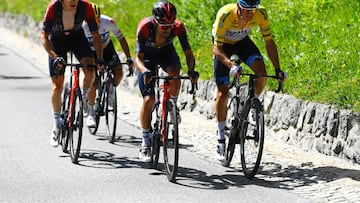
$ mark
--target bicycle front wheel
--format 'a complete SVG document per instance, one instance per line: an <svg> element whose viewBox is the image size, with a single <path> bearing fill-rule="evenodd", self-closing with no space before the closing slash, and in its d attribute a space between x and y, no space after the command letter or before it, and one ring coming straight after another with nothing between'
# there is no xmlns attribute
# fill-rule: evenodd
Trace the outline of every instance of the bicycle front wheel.
<svg viewBox="0 0 360 203"><path fill-rule="evenodd" d="M177 175L178 166L179 146L178 123L178 121L176 109L176 105L173 100L169 100L166 104L165 117L165 122L164 120L165 126L165 131L163 139L163 150L165 166L165 169L167 177L170 182L175 182L175 178Z"/></svg>
<svg viewBox="0 0 360 203"><path fill-rule="evenodd" d="M105 107L106 122L107 134L108 140L110 143L114 143L116 134L117 120L117 95L116 86L114 85L112 80L110 80L107 86L106 91L106 96L107 94L106 101L106 109Z"/></svg>
<svg viewBox="0 0 360 203"><path fill-rule="evenodd" d="M81 93L80 89L79 88L75 90L75 94L72 102L71 111L71 118L70 120L71 124L69 127L70 147L70 155L72 163L78 163L78 157L79 159L81 145L83 128L83 105Z"/></svg>
<svg viewBox="0 0 360 203"><path fill-rule="evenodd" d="M253 98L247 102L246 106L243 112L243 123L241 129L240 136L241 154L241 162L244 175L248 178L253 178L257 172L259 168L260 163L263 150L264 142L264 114L262 105L257 98Z"/></svg>

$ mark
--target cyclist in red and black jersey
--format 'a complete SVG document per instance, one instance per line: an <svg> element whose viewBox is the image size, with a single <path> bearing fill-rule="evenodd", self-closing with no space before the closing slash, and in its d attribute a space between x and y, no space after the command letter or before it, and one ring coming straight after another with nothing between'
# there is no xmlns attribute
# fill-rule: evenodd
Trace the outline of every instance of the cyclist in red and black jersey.
<svg viewBox="0 0 360 203"><path fill-rule="evenodd" d="M192 80L196 80L198 73L194 71L195 63L195 58L187 38L187 32L183 23L176 18L176 8L172 3L165 1L160 1L155 3L152 12L153 12L153 16L142 19L139 24L137 30L136 53L134 63L138 71L138 81L140 90L143 97L143 104L140 113L140 119L142 130L143 139L139 157L142 161L147 162L151 161L150 156L150 148L149 133L151 122L151 111L155 100L154 93L154 81L149 81L150 76L154 74L158 64L171 76L180 75L181 64L179 57L173 44L174 37L178 37L186 58L188 69L188 73ZM171 98L176 102L179 93L180 85L180 80L171 80L170 85L170 90Z"/></svg>
<svg viewBox="0 0 360 203"><path fill-rule="evenodd" d="M94 60L91 49L82 29L82 24L84 20L88 23L94 40L94 44L96 51L98 68L103 68L102 45L93 9L90 3L85 0L52 0L48 6L44 17L40 40L42 44L49 56L49 71L52 82L52 91L51 98L54 114L54 127L50 136L50 144L55 147L59 144L57 141L61 126L60 118L61 102L61 96L64 80L64 68L62 68L66 60L67 52L72 51L81 64L94 64ZM92 85L95 78L95 70L92 68L84 68L83 93L83 97L86 98L88 90ZM94 120L87 120L87 125L95 125ZM95 98L89 99L89 103L94 103Z"/></svg>

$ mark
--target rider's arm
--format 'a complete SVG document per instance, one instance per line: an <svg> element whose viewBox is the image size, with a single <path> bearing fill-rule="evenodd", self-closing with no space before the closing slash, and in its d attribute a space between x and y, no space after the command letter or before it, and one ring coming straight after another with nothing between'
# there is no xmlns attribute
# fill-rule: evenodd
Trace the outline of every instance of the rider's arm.
<svg viewBox="0 0 360 203"><path fill-rule="evenodd" d="M102 43L100 34L97 32L91 32L93 39L94 45L94 49L95 47L97 59L103 59L103 54Z"/></svg>
<svg viewBox="0 0 360 203"><path fill-rule="evenodd" d="M124 37L119 40L119 41L123 51L124 51L125 54L128 59L132 57L131 56L128 44L125 38L126 37Z"/></svg>
<svg viewBox="0 0 360 203"><path fill-rule="evenodd" d="M268 55L275 69L276 71L276 69L280 69L280 66L278 54L277 47L274 41L272 40L274 39L268 39L270 40L265 40L266 48Z"/></svg>
<svg viewBox="0 0 360 203"><path fill-rule="evenodd" d="M231 69L234 64L231 61L226 55L222 47L223 46L219 46L215 45L213 47L213 53L217 59L218 60L221 62L230 69Z"/></svg>
<svg viewBox="0 0 360 203"><path fill-rule="evenodd" d="M54 59L58 56L57 55L53 49L50 42L48 36L49 38L49 33L47 33L43 31L42 30L40 37L41 44L42 44L49 56L53 59Z"/></svg>
<svg viewBox="0 0 360 203"><path fill-rule="evenodd" d="M145 71L149 71L148 70L145 66L143 59L144 55L144 53L140 52L138 53L136 53L134 63L136 68L140 73L144 73Z"/></svg>
<svg viewBox="0 0 360 203"><path fill-rule="evenodd" d="M188 69L190 71L194 71L195 65L195 58L193 53L191 49L184 51L184 55L185 53Z"/></svg>

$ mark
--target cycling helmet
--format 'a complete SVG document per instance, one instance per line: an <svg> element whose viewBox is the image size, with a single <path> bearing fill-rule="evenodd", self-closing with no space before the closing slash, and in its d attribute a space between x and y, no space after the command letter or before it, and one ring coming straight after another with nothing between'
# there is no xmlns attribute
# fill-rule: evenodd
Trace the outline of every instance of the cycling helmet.
<svg viewBox="0 0 360 203"><path fill-rule="evenodd" d="M246 8L255 8L260 4L260 0L237 0L237 1L241 7Z"/></svg>
<svg viewBox="0 0 360 203"><path fill-rule="evenodd" d="M100 8L97 4L93 3L91 3L92 7L94 11L94 15L96 19L100 19L100 17L101 13Z"/></svg>
<svg viewBox="0 0 360 203"><path fill-rule="evenodd" d="M167 1L163 0L162 1L158 1L158 2L154 4L152 12L154 17L158 23L165 24L173 24L176 18L176 14L177 14L175 6L171 3Z"/></svg>

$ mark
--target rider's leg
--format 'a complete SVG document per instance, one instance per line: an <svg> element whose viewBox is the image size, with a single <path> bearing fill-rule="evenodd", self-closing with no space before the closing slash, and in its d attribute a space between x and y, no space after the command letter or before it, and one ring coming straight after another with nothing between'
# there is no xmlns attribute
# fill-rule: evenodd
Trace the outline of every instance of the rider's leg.
<svg viewBox="0 0 360 203"><path fill-rule="evenodd" d="M122 66L120 65L113 68L114 79L115 85L116 86L118 86L119 85L121 81L123 76L123 73Z"/></svg>
<svg viewBox="0 0 360 203"><path fill-rule="evenodd" d="M60 120L59 119L61 108L61 104L62 100L61 96L63 88L64 79L64 75L60 75L56 77L57 78L53 77L51 78L52 84L51 99L54 115L54 128L59 129L61 128Z"/></svg>
<svg viewBox="0 0 360 203"><path fill-rule="evenodd" d="M95 101L96 90L92 85L95 79L95 68L91 67L87 67L83 68L84 72L83 85L83 95L86 96L90 105L94 105ZM94 61L95 60L91 57L83 57L80 61L81 64L95 64ZM91 95L87 92L91 92L92 91ZM95 91L95 95L94 93Z"/></svg>
<svg viewBox="0 0 360 203"><path fill-rule="evenodd" d="M266 75L267 75L264 62L261 60L257 60L259 61L254 61L250 66L250 67L254 72L255 74ZM256 96L260 96L264 89L266 84L266 77L260 77L262 78L257 78L255 81L254 87L254 91Z"/></svg>
<svg viewBox="0 0 360 203"><path fill-rule="evenodd" d="M225 138L225 122L227 114L227 102L229 94L229 89L227 85L217 85L217 94L215 104L215 109L216 117L218 124L218 139L220 140L224 140Z"/></svg>
<svg viewBox="0 0 360 203"><path fill-rule="evenodd" d="M174 99L174 97L177 98L179 94L181 83L182 82L178 79L174 79L170 81L170 94ZM170 66L166 68L166 72L167 72L169 76L178 76L180 73L180 68L176 66Z"/></svg>

